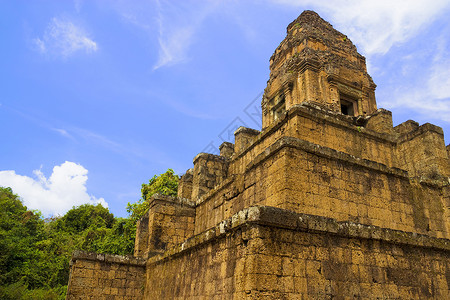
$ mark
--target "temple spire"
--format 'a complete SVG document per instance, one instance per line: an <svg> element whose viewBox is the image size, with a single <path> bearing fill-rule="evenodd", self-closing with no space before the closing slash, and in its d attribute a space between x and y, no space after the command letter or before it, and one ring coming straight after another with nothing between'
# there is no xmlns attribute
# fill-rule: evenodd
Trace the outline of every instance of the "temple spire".
<svg viewBox="0 0 450 300"><path fill-rule="evenodd" d="M270 60L270 77L262 100L263 116L263 127L267 127L278 120L281 115L291 107L304 102L310 102L318 104L326 108L346 115L355 116L370 114L377 109L375 97L375 85L367 72L365 60L347 36L334 29L332 25L323 19L313 11L305 11L287 27L287 36L276 49Z"/></svg>

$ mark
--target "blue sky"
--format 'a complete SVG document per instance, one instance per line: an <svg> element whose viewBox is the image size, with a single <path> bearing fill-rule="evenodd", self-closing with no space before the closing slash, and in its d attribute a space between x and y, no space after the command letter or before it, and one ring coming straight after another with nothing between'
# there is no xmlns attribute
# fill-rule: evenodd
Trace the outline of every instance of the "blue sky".
<svg viewBox="0 0 450 300"><path fill-rule="evenodd" d="M239 125L260 129L259 107L263 90L269 77L269 58L285 36L287 25L306 9L312 9L349 37L367 59L369 72L378 86L376 92L378 106L392 111L395 125L411 118L422 124L428 122L441 126L445 133L446 144L450 143L450 1L394 1L320 1L257 0L251 1L81 1L13 1L1 0L0 5L0 77L1 81L0 106L0 185L12 187L29 208L41 210L45 216L62 214L74 205L100 202L108 206L115 215L126 216L125 204L139 200L141 184L172 167L179 175L192 166L192 159L198 152L214 152L223 140L233 141L229 134Z"/></svg>

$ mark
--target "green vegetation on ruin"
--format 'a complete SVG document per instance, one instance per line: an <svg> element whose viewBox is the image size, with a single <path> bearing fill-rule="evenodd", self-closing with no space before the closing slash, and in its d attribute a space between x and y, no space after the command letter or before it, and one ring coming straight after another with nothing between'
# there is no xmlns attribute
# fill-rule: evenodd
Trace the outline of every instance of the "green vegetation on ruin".
<svg viewBox="0 0 450 300"><path fill-rule="evenodd" d="M178 185L178 176L170 169L164 173L151 179L148 184L142 184L142 198L135 203L128 203L126 209L130 216L126 218L116 217L100 204L96 205L85 204L71 209L63 216L44 219L39 211L29 210L22 202L19 196L14 193L10 187L0 187L0 299L64 299L66 294L71 253L76 249L101 253L128 255L133 253L136 225L137 220L148 211L148 200L154 193L176 196Z"/></svg>

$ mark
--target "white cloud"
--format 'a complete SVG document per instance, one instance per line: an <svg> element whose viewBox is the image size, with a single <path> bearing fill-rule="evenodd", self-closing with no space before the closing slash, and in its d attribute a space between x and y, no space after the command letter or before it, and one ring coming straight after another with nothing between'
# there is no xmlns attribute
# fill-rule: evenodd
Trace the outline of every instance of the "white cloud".
<svg viewBox="0 0 450 300"><path fill-rule="evenodd" d="M402 43L408 40L417 34L425 25L429 24L450 5L449 0L436 0L432 1L424 0L379 0L375 1L371 0L340 0L336 1L320 0L272 0L271 2L299 7L304 7L308 6L322 10L330 14L332 23L342 31L349 35L352 39L360 44L364 53L370 55L379 53L384 54L393 46L398 43Z"/></svg>
<svg viewBox="0 0 450 300"><path fill-rule="evenodd" d="M76 26L71 22L57 18L53 18L48 25L42 38L35 38L33 41L38 51L44 53L60 56L64 58L70 56L79 51L83 51L89 53L97 51L98 47L96 42L92 40L82 28Z"/></svg>
<svg viewBox="0 0 450 300"><path fill-rule="evenodd" d="M0 186L11 187L15 193L19 195L23 200L25 205L30 209L39 209L45 216L54 215L62 215L74 206L76 206L87 203L92 204L101 204L105 207L109 207L107 203L103 198L97 198L87 193L86 183L88 179L88 170L79 164L67 161L62 164L53 168L53 172L48 179L40 170L33 171L35 178L16 174L14 170L0 171Z"/></svg>

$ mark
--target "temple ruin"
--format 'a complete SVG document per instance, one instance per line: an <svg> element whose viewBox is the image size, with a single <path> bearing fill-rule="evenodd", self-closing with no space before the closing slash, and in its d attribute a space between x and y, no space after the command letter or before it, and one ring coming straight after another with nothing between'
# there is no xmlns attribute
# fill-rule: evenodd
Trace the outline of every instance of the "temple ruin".
<svg viewBox="0 0 450 300"><path fill-rule="evenodd" d="M73 254L67 299L450 299L450 145L445 145L442 128L428 123L422 125L410 120L394 127L391 112L377 107L374 82L367 72L365 58L359 54L350 39L312 11L305 11L287 27L287 34L270 59L270 76L262 99L263 127L261 131L242 127L236 130L234 143L222 143L219 155L200 153L193 160L193 167L181 177L177 197L154 195L150 202L150 210L138 223L134 257L78 252Z"/></svg>

